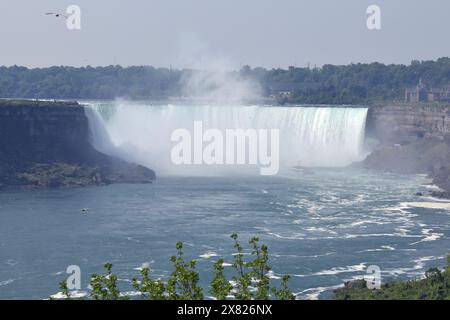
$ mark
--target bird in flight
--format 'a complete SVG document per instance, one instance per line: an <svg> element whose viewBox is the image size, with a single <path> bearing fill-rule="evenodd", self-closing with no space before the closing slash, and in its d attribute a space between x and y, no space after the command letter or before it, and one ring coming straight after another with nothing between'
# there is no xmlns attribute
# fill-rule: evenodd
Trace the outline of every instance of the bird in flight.
<svg viewBox="0 0 450 320"><path fill-rule="evenodd" d="M49 13L45 13L45 15L49 15L54 16L58 18L62 18L67 19L68 17L69 16L59 13L47 12Z"/></svg>

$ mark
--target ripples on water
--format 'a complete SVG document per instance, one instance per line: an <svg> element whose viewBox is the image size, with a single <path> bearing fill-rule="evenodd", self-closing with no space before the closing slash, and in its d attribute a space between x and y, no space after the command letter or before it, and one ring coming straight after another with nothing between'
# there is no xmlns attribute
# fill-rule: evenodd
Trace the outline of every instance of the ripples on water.
<svg viewBox="0 0 450 320"><path fill-rule="evenodd" d="M273 272L269 275L276 282L284 272L292 275L291 286L300 298L328 298L330 290L349 280L362 277L368 265L380 265L383 280L421 276L427 267L444 265L444 258L449 247L450 211L444 208L431 209L408 205L413 202L430 201L413 195L428 188L424 176L403 176L345 169L320 169L311 174L287 172L277 177L175 178L161 178L152 185L116 185L94 188L0 193L0 298L45 298L58 291L58 284L64 277L65 267L75 264L81 266L83 290L88 286L89 274L100 271L104 261L112 262L120 279L130 279L141 266L149 265L154 271L154 276L165 277L170 271L169 258L173 253L176 240L184 240L187 257L198 259L202 280L205 288L210 279L213 262L220 256L226 258L228 268L232 259L232 242L228 235L237 231L243 242L253 235L258 235L269 247ZM129 282L120 280L124 290L132 290ZM87 214L81 214L80 208L90 208Z"/></svg>

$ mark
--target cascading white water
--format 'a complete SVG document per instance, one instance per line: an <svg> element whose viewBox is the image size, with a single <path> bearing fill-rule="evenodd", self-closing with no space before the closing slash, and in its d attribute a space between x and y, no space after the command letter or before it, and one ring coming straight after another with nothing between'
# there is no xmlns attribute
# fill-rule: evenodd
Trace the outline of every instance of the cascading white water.
<svg viewBox="0 0 450 320"><path fill-rule="evenodd" d="M297 165L313 167L336 167L345 166L364 158L364 136L367 108L333 107L285 107L251 106L175 106L171 105L153 106L119 102L115 103L90 103L86 113L90 121L92 143L99 151L155 169L159 175L218 175L231 172L223 166L208 166L204 165L178 166L173 165L170 158L171 150L175 143L171 141L171 134L176 129L183 128L193 130L194 121L202 121L204 128L231 129L280 129L280 166L287 168Z"/></svg>

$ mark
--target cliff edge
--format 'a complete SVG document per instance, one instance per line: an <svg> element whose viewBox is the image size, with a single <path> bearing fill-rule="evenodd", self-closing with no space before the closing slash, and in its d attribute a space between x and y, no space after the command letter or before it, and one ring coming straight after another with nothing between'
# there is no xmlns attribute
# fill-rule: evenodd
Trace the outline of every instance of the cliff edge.
<svg viewBox="0 0 450 320"><path fill-rule="evenodd" d="M445 191L439 193L435 192L435 196L450 197L450 105L444 104L430 103L432 104L400 104L370 107L366 127L366 141L378 142L373 152L362 162L362 166L370 168L402 173L423 173L428 174L433 178L433 182Z"/></svg>
<svg viewBox="0 0 450 320"><path fill-rule="evenodd" d="M17 100L0 100L0 188L34 188L100 185L115 183L151 183L155 178L155 173L151 170L135 164L128 163L101 153L94 149L89 142L88 120L85 115L84 107L75 102L56 102Z"/></svg>

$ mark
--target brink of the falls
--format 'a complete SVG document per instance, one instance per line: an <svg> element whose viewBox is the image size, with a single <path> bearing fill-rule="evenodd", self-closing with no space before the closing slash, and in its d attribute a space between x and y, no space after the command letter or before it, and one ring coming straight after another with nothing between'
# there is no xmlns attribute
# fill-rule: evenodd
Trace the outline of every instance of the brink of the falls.
<svg viewBox="0 0 450 320"><path fill-rule="evenodd" d="M366 154L364 146L364 135L367 112L367 108L342 107L289 107L267 106L184 106L164 105L154 106L122 102L113 103L89 103L86 112L89 119L92 143L99 151L155 169L159 175L216 175L250 173L256 173L255 166L197 165L174 165L171 159L171 150L175 144L171 139L171 134L177 129L183 128L193 132L194 121L201 121L204 129L217 129L225 131L227 129L279 129L280 168L288 168L298 165L306 167L341 167L363 159Z"/></svg>

